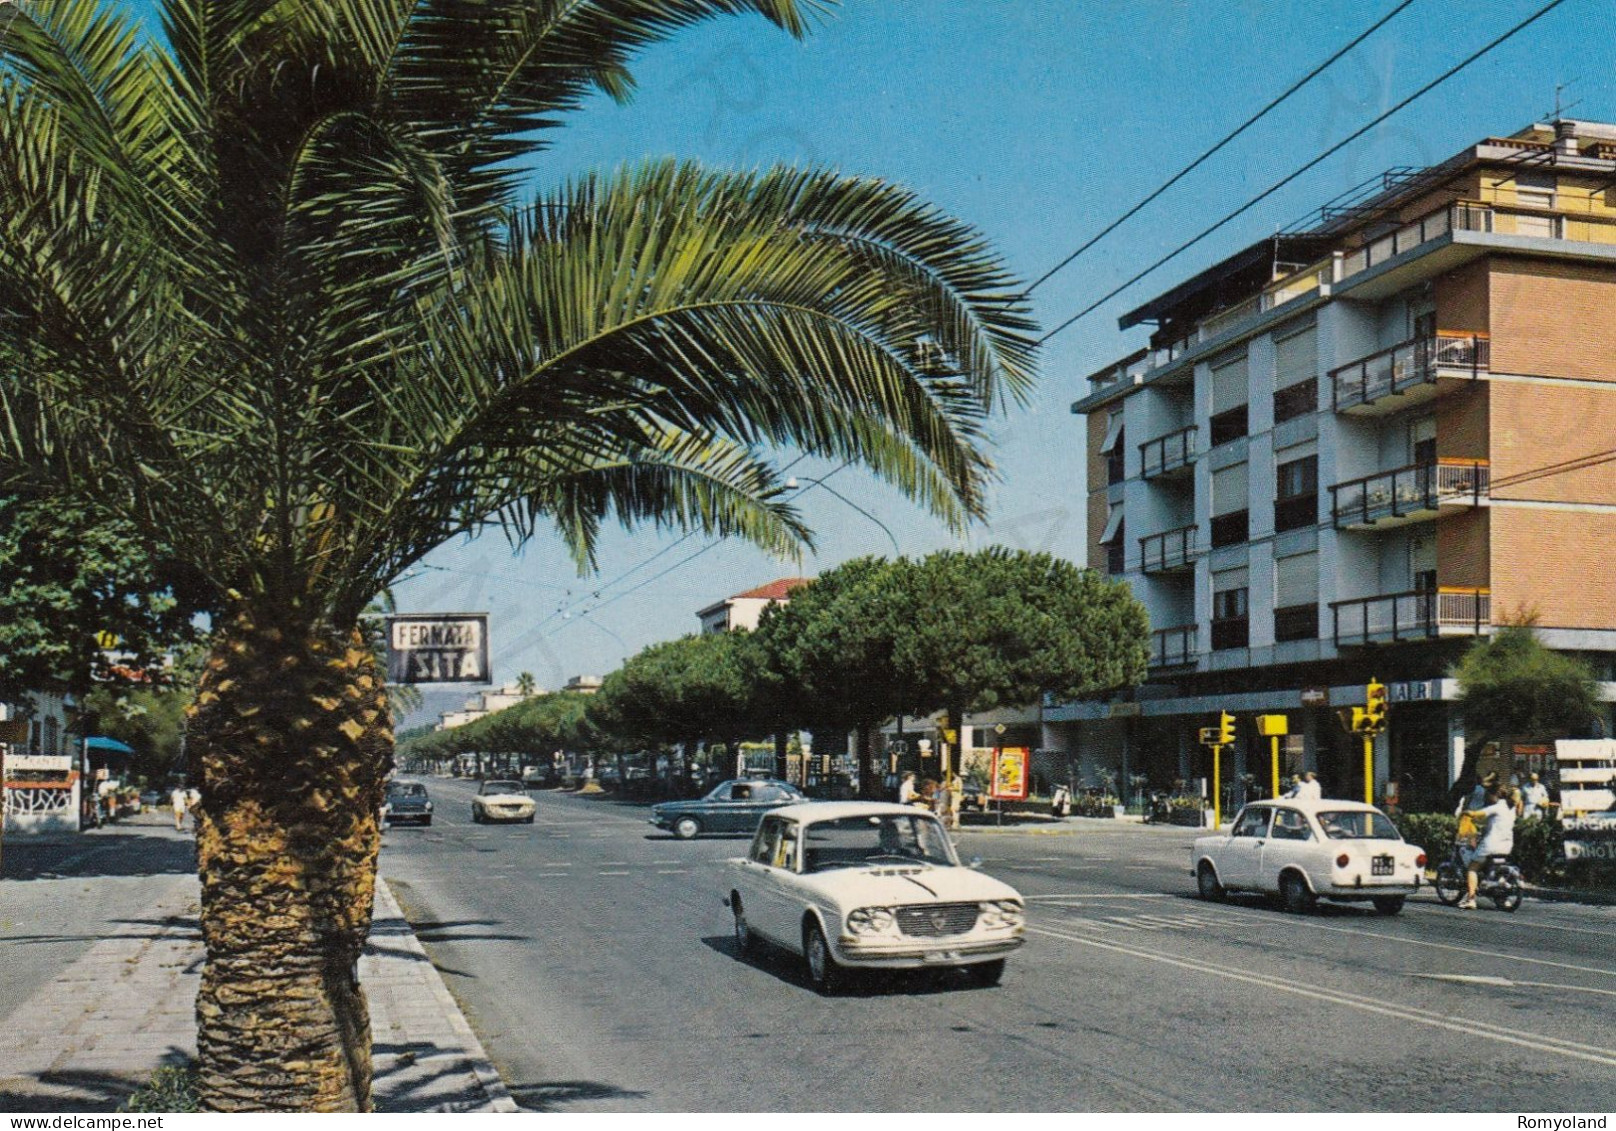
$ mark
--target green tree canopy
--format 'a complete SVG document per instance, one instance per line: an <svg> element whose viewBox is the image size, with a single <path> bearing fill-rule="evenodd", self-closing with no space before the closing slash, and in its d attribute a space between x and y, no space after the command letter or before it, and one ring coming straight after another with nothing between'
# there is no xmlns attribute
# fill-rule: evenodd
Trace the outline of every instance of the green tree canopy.
<svg viewBox="0 0 1616 1131"><path fill-rule="evenodd" d="M754 671L746 633L725 633L691 635L649 646L627 660L622 667L606 676L591 708L598 715L601 727L629 742L647 746L678 743L690 748L705 738L731 740L760 736L768 728L756 719Z"/></svg>
<svg viewBox="0 0 1616 1131"><path fill-rule="evenodd" d="M1491 636L1478 638L1466 651L1450 674L1459 684L1458 708L1465 723L1467 756L1455 789L1468 789L1475 779L1476 758L1486 744L1510 735L1540 739L1581 736L1599 719L1601 707L1592 674L1581 660L1545 648L1527 619L1519 623L1502 626Z"/></svg>

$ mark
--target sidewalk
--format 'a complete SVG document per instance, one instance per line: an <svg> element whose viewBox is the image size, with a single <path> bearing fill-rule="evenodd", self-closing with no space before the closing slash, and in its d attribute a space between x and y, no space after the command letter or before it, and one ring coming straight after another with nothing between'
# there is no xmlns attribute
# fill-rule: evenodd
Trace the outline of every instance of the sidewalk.
<svg viewBox="0 0 1616 1131"><path fill-rule="evenodd" d="M16 1009L0 1032L0 1111L96 1112L112 1110L160 1066L182 1063L195 1054L194 1004L202 961L195 880L176 885L143 914L126 920ZM378 879L374 928L359 970L369 998L372 1023L376 1108L382 1111L519 1111L384 882Z"/></svg>

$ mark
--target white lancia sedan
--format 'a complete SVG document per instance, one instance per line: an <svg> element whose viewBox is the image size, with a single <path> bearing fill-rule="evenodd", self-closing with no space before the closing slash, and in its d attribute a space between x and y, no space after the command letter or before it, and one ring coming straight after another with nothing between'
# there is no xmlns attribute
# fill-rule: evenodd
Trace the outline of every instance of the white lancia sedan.
<svg viewBox="0 0 1616 1131"><path fill-rule="evenodd" d="M1397 915L1407 896L1417 891L1424 877L1426 855L1418 846L1405 843L1391 820L1370 804L1339 799L1284 799L1247 804L1226 831L1196 839L1192 852L1191 869L1203 898L1220 899L1227 890L1276 894L1287 909L1298 913L1311 909L1320 897L1334 901L1371 901L1378 913Z"/></svg>
<svg viewBox="0 0 1616 1131"><path fill-rule="evenodd" d="M536 810L535 802L527 794L521 782L513 780L489 780L481 783L477 795L472 798L472 819L474 823L513 821L533 823Z"/></svg>
<svg viewBox="0 0 1616 1131"><path fill-rule="evenodd" d="M837 991L849 969L900 969L963 966L978 985L994 985L1002 974L1006 956L1024 942L1024 903L1014 888L960 864L951 841L936 816L912 806L865 802L821 802L781 807L763 816L747 857L729 861L727 904L733 912L737 944L744 954L762 939L805 957L812 984L823 994Z"/></svg>

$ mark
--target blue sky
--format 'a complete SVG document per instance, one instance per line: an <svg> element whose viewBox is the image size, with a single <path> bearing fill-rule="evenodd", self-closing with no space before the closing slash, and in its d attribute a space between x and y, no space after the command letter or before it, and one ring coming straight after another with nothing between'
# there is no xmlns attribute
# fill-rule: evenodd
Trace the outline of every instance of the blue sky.
<svg viewBox="0 0 1616 1131"><path fill-rule="evenodd" d="M982 230L1023 280L1036 277L1393 6L1396 0L1295 3L1278 0L957 0L849 0L800 43L755 18L708 23L646 53L636 68L638 96L626 107L598 98L573 118L533 169L536 187L582 172L670 154L743 169L787 161L896 180ZM1607 0L1568 0L1560 8L1182 257L1053 339L1043 355L1041 387L1032 404L997 421L995 457L1002 471L989 520L962 541L863 473L801 463L801 507L818 534L817 554L782 563L742 544L613 531L603 540L600 573L580 579L555 540L544 536L514 554L498 532L442 547L395 589L401 611L490 611L495 681L528 671L553 688L575 673L606 673L643 645L696 630L696 609L781 575L812 574L858 554L893 552L888 529L907 553L999 543L1084 558L1082 423L1068 412L1085 375L1143 343L1142 331L1118 332L1116 315L1387 167L1435 163L1484 136L1513 132L1546 115L1564 81L1570 116L1612 121L1616 10ZM1536 10L1544 0L1420 0L1160 200L1038 290L1033 308L1042 326L1052 327ZM465 697L464 690L429 696L431 713ZM125 0L128 10L148 14L147 0ZM824 489L805 480L833 472Z"/></svg>

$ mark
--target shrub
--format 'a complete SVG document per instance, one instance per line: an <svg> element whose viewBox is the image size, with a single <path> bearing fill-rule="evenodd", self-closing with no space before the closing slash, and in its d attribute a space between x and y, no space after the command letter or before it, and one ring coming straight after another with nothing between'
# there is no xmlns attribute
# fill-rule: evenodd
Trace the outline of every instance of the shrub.
<svg viewBox="0 0 1616 1131"><path fill-rule="evenodd" d="M1425 852L1432 867L1447 856L1456 836L1457 820L1453 815L1440 813L1411 813L1405 812L1395 816L1394 821L1405 841L1418 846Z"/></svg>
<svg viewBox="0 0 1616 1131"><path fill-rule="evenodd" d="M197 1092L197 1073L194 1065L187 1064L183 1066L169 1066L158 1069L147 1082L139 1087L119 1108L119 1112L140 1113L195 1113L200 1111Z"/></svg>
<svg viewBox="0 0 1616 1131"><path fill-rule="evenodd" d="M1512 859L1520 868L1525 879L1535 883L1549 882L1564 873L1564 832L1558 821L1535 817L1516 821ZM1405 840L1422 848L1426 853L1432 867L1447 857L1457 832L1457 819L1449 813L1403 813L1393 818Z"/></svg>

